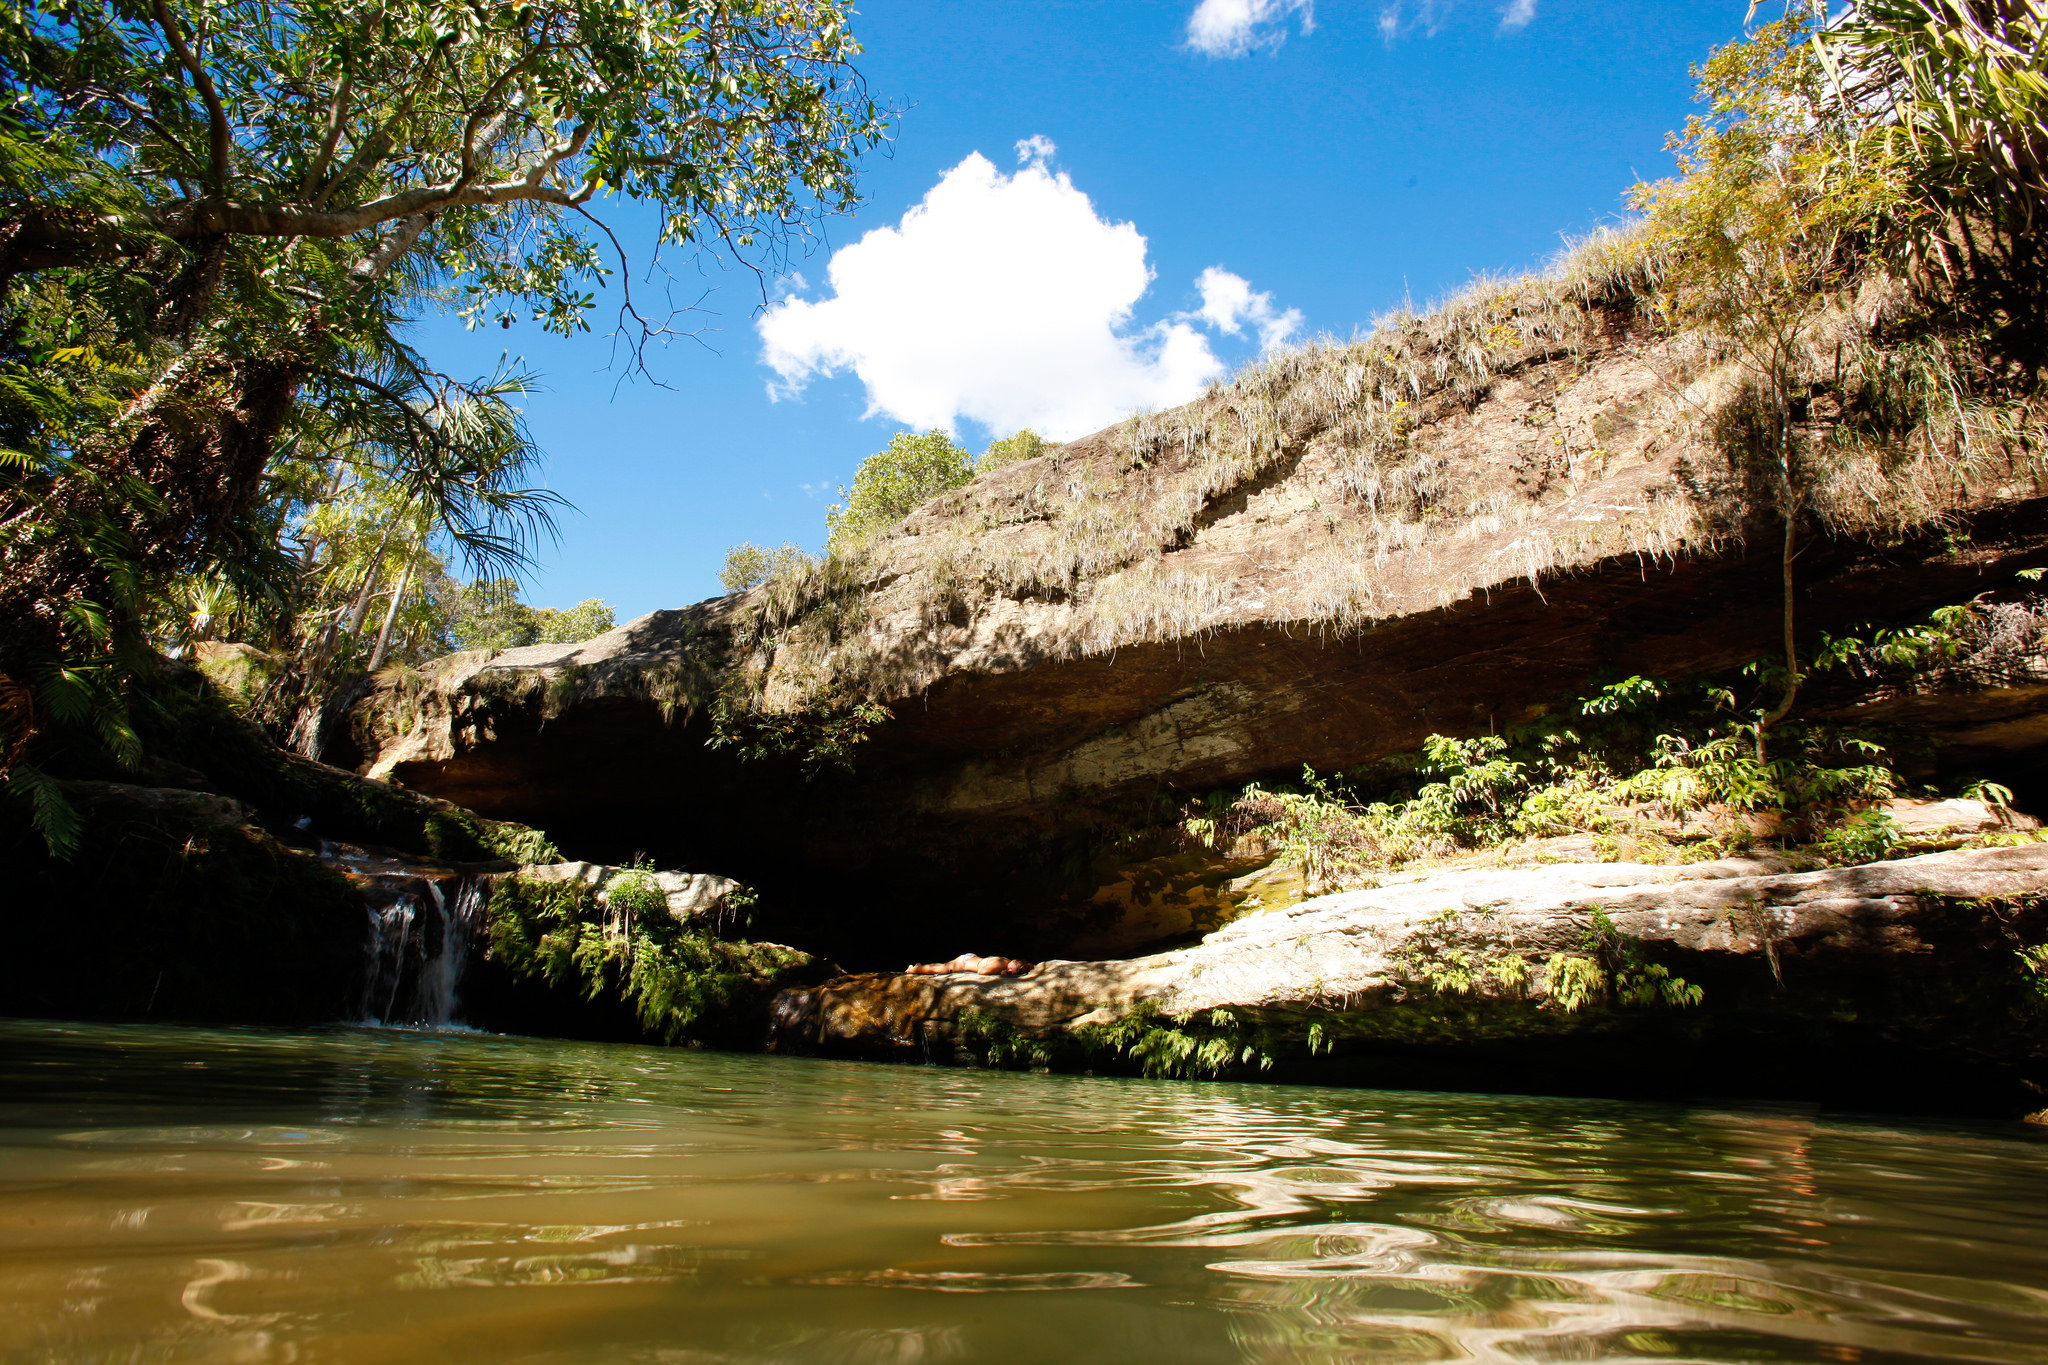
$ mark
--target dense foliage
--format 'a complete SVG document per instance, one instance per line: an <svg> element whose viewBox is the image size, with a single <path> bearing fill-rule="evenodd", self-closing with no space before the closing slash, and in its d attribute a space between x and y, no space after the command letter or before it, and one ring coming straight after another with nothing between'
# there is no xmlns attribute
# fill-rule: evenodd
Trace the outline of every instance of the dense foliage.
<svg viewBox="0 0 2048 1365"><path fill-rule="evenodd" d="M450 7L433 0L50 0L0 12L0 697L6 696L6 791L33 803L46 830L63 800L47 778L86 751L133 765L141 756L127 698L160 649L229 628L291 645L309 717L347 669L376 666L404 639L421 639L454 555L490 579L515 569L550 528L554 496L532 486L536 452L515 406L533 377L511 369L471 379L443 374L397 338L401 324L433 301L450 299L472 325L530 319L553 331L580 331L615 278L629 360L674 331L675 309L649 307L629 291L623 247L596 212L608 195L658 204L661 246L704 246L770 268L818 215L851 204L855 160L885 129L850 62L858 51L836 0L692 0L656 6L563 0L496 8Z"/></svg>
<svg viewBox="0 0 2048 1365"><path fill-rule="evenodd" d="M586 599L567 609L528 606L519 600L519 584L512 578L476 581L458 590L443 633L452 648L475 650L500 650L538 644L577 643L605 633L615 626L614 611L600 599Z"/></svg>
<svg viewBox="0 0 2048 1365"><path fill-rule="evenodd" d="M688 1039L738 1042L775 989L819 976L821 963L791 948L723 938L713 930L712 918L674 919L652 875L636 868L617 875L602 894L578 883L551 883L506 876L495 883L488 908L490 953L516 979L532 979L575 990L588 999L611 998L627 1003L649 1035L668 1044Z"/></svg>
<svg viewBox="0 0 2048 1365"><path fill-rule="evenodd" d="M1244 838L1281 845L1315 892L1363 882L1395 866L1554 836L1589 834L1607 856L1653 861L1697 861L1762 847L1797 851L1815 863L1876 861L1903 847L1902 838L1883 804L1907 788L1897 769L1911 738L1834 724L1787 722L1772 754L1758 755L1751 740L1757 715L1782 685L1782 671L1762 660L1736 677L1663 682L1633 676L1503 733L1461 739L1433 734L1421 749L1347 774L1304 773L1297 784L1213 793L1184 815L1185 836L1202 847L1219 848ZM2035 658L2048 637L2048 603L2018 591L2002 603L1982 598L1937 612L1920 624L1822 636L1811 663L1813 674L1902 686L1929 685L1946 669L1993 676L2006 658ZM2012 793L1995 783L1971 777L1962 792L2001 805Z"/></svg>
<svg viewBox="0 0 2048 1365"><path fill-rule="evenodd" d="M728 549L720 575L720 581L729 591L743 592L778 575L788 575L808 565L812 558L795 545L786 542L781 546L771 549L744 542Z"/></svg>

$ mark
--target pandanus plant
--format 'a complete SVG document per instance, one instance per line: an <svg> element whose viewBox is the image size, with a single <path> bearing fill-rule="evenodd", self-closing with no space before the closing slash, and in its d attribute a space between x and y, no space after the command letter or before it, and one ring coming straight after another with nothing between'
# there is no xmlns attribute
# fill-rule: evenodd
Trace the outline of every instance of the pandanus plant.
<svg viewBox="0 0 2048 1365"><path fill-rule="evenodd" d="M1982 208L2013 213L2015 228L2030 230L2037 212L2048 207L2048 59L2042 55L2048 8L2041 0L1858 0L1851 11L1823 35L1819 47L1846 95L1892 113L1891 126L1932 181L1981 196Z"/></svg>

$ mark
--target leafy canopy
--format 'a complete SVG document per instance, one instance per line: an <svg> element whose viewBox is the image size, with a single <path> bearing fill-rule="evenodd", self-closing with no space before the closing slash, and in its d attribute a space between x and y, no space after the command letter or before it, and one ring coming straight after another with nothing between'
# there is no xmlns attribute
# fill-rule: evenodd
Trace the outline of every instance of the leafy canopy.
<svg viewBox="0 0 2048 1365"><path fill-rule="evenodd" d="M476 581L458 590L448 632L455 647L470 650L501 650L537 644L579 643L613 629L614 611L600 599L587 599L568 609L535 608L519 601L520 584L513 578Z"/></svg>
<svg viewBox="0 0 2048 1365"><path fill-rule="evenodd" d="M854 164L887 130L850 60L858 53L840 0L539 0L508 6L425 0L39 0L0 8L0 689L8 698L0 774L49 834L62 823L61 798L40 762L78 741L128 767L141 756L125 707L130 681L153 666L152 625L190 614L199 595L285 621L303 608L311 678L362 646L379 659L405 616L400 599L442 582L436 546L458 548L478 572L506 573L547 528L551 497L519 478L536 455L512 401L531 377L505 372L469 383L438 374L397 335L424 306L450 300L472 325L529 318L563 334L589 327L599 290L617 278L621 333L637 362L679 311L643 310L630 291L658 262L631 261L600 213L616 195L652 201L660 211L656 244L719 249L760 271L803 242L817 217L852 205ZM352 487L389 511L380 531L323 540L312 524L320 502Z"/></svg>
<svg viewBox="0 0 2048 1365"><path fill-rule="evenodd" d="M22 208L4 254L5 270L115 265L175 245L246 237L274 241L272 288L288 288L317 251L292 244L351 239L345 270L398 250L412 275L458 283L465 317L509 322L521 310L556 332L584 328L602 274L598 224L585 207L614 194L660 204L663 242L719 241L743 255L785 242L814 214L852 205L856 156L882 139L885 124L849 63L858 50L838 0L535 0L517 5L461 5L428 0L51 0L0 16L0 83L9 99L4 170ZM327 297L333 280L305 283Z"/></svg>

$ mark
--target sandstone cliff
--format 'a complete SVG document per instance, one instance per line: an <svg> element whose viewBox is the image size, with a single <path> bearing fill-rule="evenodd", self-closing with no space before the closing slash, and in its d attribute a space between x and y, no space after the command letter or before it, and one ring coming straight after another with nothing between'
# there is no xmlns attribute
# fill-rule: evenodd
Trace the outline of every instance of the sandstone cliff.
<svg viewBox="0 0 2048 1365"><path fill-rule="evenodd" d="M1529 718L1600 677L1687 675L1732 668L1771 650L1780 625L1780 520L1739 440L1751 399L1738 366L1699 337L1654 329L1635 258L1598 242L1554 276L1491 284L1427 316L1394 318L1366 338L1278 355L1181 410L1136 418L938 497L871 546L737 596L644 617L585 644L450 658L419 675L388 675L355 713L355 760L367 772L551 832L592 857L653 851L663 862L735 874L822 925L863 925L824 951L911 952L927 924L1014 921L1019 907L1111 879L1087 840L1153 820L1186 794L1271 775L1346 768L1414 747L1428 734L1486 734ZM1808 631L1911 615L2012 583L2013 571L2048 560L2041 444L2023 432L1959 462L1875 426L1867 408L1904 295L1872 284L1832 313L1812 344L1833 349L1834 374L1799 416L1832 443L1802 489L1797 614ZM2047 677L1963 680L1943 691L1814 693L1812 705L1890 707L1926 737L1904 760L1921 780L1986 770L2024 788L2048 736ZM748 746L851 752L857 772L738 757ZM865 700L889 709L871 730L848 708ZM716 711L732 747L708 748Z"/></svg>

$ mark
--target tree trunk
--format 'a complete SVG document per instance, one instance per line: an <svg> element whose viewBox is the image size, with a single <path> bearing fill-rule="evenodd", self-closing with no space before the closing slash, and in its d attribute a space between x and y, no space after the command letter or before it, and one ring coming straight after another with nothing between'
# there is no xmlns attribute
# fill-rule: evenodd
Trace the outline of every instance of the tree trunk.
<svg viewBox="0 0 2048 1365"><path fill-rule="evenodd" d="M409 558L393 591L390 604L386 612L371 656L366 671L374 675L381 666L387 650L395 620L399 612L413 572L413 561Z"/></svg>

